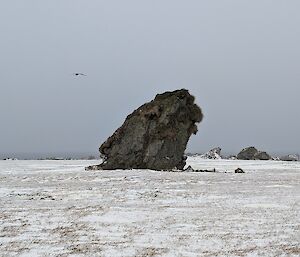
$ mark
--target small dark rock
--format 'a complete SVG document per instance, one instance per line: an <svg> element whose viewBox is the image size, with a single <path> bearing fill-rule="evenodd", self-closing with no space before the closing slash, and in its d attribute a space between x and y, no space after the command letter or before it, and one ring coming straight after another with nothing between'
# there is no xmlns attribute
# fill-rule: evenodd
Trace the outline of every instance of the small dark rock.
<svg viewBox="0 0 300 257"><path fill-rule="evenodd" d="M239 168L238 167L235 171L235 173L245 173L243 169Z"/></svg>
<svg viewBox="0 0 300 257"><path fill-rule="evenodd" d="M186 172L195 172L195 171L190 165L185 169L183 170Z"/></svg>
<svg viewBox="0 0 300 257"><path fill-rule="evenodd" d="M201 170L194 169L190 166L187 167L187 168L182 171L187 172L216 172L216 169L215 168L211 170L203 169L204 170L200 169Z"/></svg>

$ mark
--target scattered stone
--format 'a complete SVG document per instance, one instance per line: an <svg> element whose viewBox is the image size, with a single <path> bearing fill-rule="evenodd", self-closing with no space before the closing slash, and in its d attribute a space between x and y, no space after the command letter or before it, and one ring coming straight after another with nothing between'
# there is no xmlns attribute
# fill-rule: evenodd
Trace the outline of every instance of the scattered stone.
<svg viewBox="0 0 300 257"><path fill-rule="evenodd" d="M195 171L190 165L185 169L183 170L186 172L195 172Z"/></svg>
<svg viewBox="0 0 300 257"><path fill-rule="evenodd" d="M222 159L221 154L221 148L219 147L218 147L211 149L211 150L204 154L200 155L201 158L206 159Z"/></svg>
<svg viewBox="0 0 300 257"><path fill-rule="evenodd" d="M245 173L243 169L239 168L238 167L235 171L235 173Z"/></svg>
<svg viewBox="0 0 300 257"><path fill-rule="evenodd" d="M238 158L234 155L230 155L230 157L229 155L227 159L230 160L236 160Z"/></svg>
<svg viewBox="0 0 300 257"><path fill-rule="evenodd" d="M197 128L196 123L201 121L203 117L201 110L194 102L195 98L189 94L188 90L183 89L159 94L151 102L144 104L127 117L125 121L121 127L115 131L113 135L104 142L99 149L101 156L104 160L102 164L85 168L88 170L119 169L145 169L164 170L177 169L181 170L185 167L186 159L184 153L188 141L191 135L197 133Z"/></svg>
<svg viewBox="0 0 300 257"><path fill-rule="evenodd" d="M300 156L296 155L288 154L290 155L283 156L279 158L281 161L299 161L299 157Z"/></svg>
<svg viewBox="0 0 300 257"><path fill-rule="evenodd" d="M203 169L204 170L200 169L201 170L193 169L190 165L185 169L182 171L187 172L216 172L216 169L215 168L211 170Z"/></svg>

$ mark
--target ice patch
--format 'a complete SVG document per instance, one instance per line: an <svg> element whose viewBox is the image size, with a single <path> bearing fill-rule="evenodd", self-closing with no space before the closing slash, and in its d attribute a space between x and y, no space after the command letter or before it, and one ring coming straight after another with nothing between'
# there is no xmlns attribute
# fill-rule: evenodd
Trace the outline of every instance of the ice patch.
<svg viewBox="0 0 300 257"><path fill-rule="evenodd" d="M89 215L82 218L82 221L93 223L97 222L104 223L128 223L139 222L143 221L147 218L144 212L136 211L129 212L127 211L110 211L102 215Z"/></svg>
<svg viewBox="0 0 300 257"><path fill-rule="evenodd" d="M271 188L278 188L276 187L281 188L291 188L294 186L288 185L268 185L270 186L266 186L264 187Z"/></svg>
<svg viewBox="0 0 300 257"><path fill-rule="evenodd" d="M248 208L274 208L287 209L290 207L283 205L274 204L264 203L258 203L256 204L248 204L243 206L243 207Z"/></svg>

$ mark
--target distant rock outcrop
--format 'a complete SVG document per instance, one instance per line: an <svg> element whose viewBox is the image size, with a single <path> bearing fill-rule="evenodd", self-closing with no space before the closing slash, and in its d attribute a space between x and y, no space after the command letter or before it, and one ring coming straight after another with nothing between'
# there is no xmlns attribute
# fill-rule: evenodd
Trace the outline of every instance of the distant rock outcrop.
<svg viewBox="0 0 300 257"><path fill-rule="evenodd" d="M299 157L300 156L296 155L288 154L290 155L283 156L279 158L281 161L299 161Z"/></svg>
<svg viewBox="0 0 300 257"><path fill-rule="evenodd" d="M191 135L197 133L197 128L196 123L201 121L203 117L201 110L194 102L195 98L189 94L188 90L183 89L159 94L151 102L144 104L127 117L122 126L114 132L114 134L110 137L101 145L100 150L101 156L104 160L102 164L86 168L95 170L100 169L150 169L159 170L178 169L182 170L186 164L184 153L188 141Z"/></svg>
<svg viewBox="0 0 300 257"><path fill-rule="evenodd" d="M237 159L242 160L271 160L272 158L269 154L263 151L260 151L255 148L256 147L251 146L251 147L244 148L237 156Z"/></svg>
<svg viewBox="0 0 300 257"><path fill-rule="evenodd" d="M206 159L222 159L221 154L221 148L219 147L218 147L211 149L211 150L204 154L200 155L201 158Z"/></svg>
<svg viewBox="0 0 300 257"><path fill-rule="evenodd" d="M259 152L258 151L255 147L248 147L246 148L245 148L238 153L237 158L237 159L242 160L253 160L255 155Z"/></svg>
<svg viewBox="0 0 300 257"><path fill-rule="evenodd" d="M261 151L257 151L259 152L255 154L254 157L255 160L272 160L272 158L268 153Z"/></svg>

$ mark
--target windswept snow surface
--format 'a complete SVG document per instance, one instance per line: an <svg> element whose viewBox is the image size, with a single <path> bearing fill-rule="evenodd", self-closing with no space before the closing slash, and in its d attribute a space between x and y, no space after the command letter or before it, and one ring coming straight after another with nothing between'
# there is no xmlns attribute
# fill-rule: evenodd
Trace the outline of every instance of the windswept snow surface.
<svg viewBox="0 0 300 257"><path fill-rule="evenodd" d="M146 170L99 171L85 171L84 167L98 163L98 161L0 161L0 256L164 256L300 256L300 162L291 163L268 161L206 160L199 158L189 158L187 163L196 169L218 169L216 173L161 172ZM245 174L232 173L238 167L245 169Z"/></svg>

